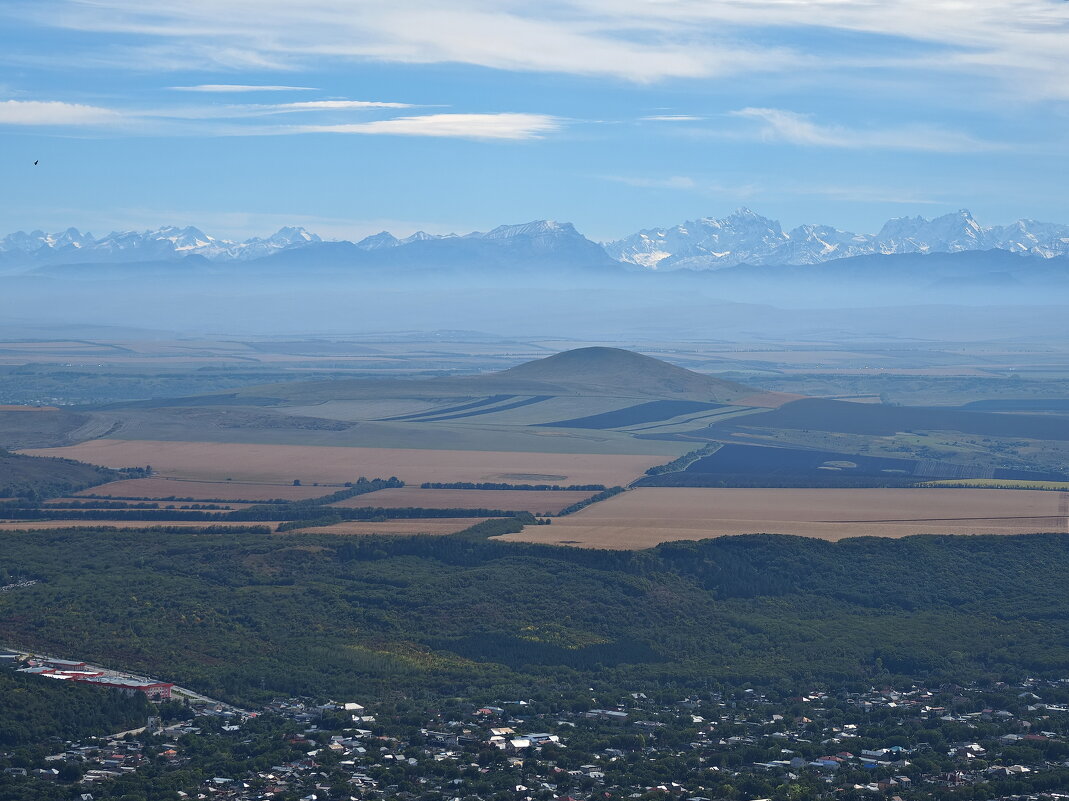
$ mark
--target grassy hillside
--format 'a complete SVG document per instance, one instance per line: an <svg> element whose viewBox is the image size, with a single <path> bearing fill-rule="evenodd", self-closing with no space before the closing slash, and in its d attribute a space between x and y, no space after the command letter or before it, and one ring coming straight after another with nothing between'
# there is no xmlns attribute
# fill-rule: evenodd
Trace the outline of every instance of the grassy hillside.
<svg viewBox="0 0 1069 801"><path fill-rule="evenodd" d="M1069 599L1063 591L1069 556L1068 536L858 539L832 543L783 536L753 536L666 545L645 552L608 552L501 543L476 537L267 537L256 535L185 532L41 532L31 536L0 535L0 571L41 580L35 585L0 595L0 640L146 671L236 700L288 693L373 696L458 694L526 697L595 685L629 688L813 681L846 684L915 677L930 680L1066 675L1069 670Z"/></svg>
<svg viewBox="0 0 1069 801"><path fill-rule="evenodd" d="M16 449L23 448L46 447L70 444L72 433L89 422L90 416L61 409L25 411L21 410L17 411L0 409L0 448Z"/></svg>
<svg viewBox="0 0 1069 801"><path fill-rule="evenodd" d="M61 496L123 477L121 472L68 459L29 456L16 454L0 449L0 498L30 498L41 499Z"/></svg>

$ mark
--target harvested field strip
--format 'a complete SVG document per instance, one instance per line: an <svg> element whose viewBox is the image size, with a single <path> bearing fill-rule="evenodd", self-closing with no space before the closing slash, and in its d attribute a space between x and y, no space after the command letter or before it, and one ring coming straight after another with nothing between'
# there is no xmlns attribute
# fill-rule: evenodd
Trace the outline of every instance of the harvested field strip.
<svg viewBox="0 0 1069 801"><path fill-rule="evenodd" d="M334 504L339 507L356 507L403 508L418 507L438 509L467 509L478 508L526 511L538 514L557 514L560 510L589 497L595 493L584 491L468 490L423 489L416 486L381 490Z"/></svg>
<svg viewBox="0 0 1069 801"><path fill-rule="evenodd" d="M387 535L408 536L421 534L432 535L445 535L457 533L486 520L487 518L440 518L431 520L393 520L382 522L350 521L324 526L289 531L282 534L299 533L331 534L342 535Z"/></svg>
<svg viewBox="0 0 1069 801"><path fill-rule="evenodd" d="M665 541L688 540L752 533L781 533L835 540L860 536L900 537L921 534L1018 534L1042 532L1067 532L1066 509L1060 500L1062 493L1023 490L885 489L740 489L646 488L627 492L544 526L527 526L522 533L502 536L501 540L567 544L598 548L646 548Z"/></svg>
<svg viewBox="0 0 1069 801"><path fill-rule="evenodd" d="M305 489L314 491L311 482L334 483L354 480L360 476L396 476L408 484L427 482L485 482L625 485L642 474L647 468L664 461L664 456L643 455L561 454L557 453L281 445L102 439L67 447L26 451L35 455L58 456L105 465L121 466L150 464L162 476L223 483L228 476L236 481L283 482L301 479Z"/></svg>
<svg viewBox="0 0 1069 801"><path fill-rule="evenodd" d="M516 395L495 395L477 401L461 405L440 409L425 410L421 412L385 418L381 421L416 421L423 417L440 415L466 411L472 409L497 403L512 399Z"/></svg>
<svg viewBox="0 0 1069 801"><path fill-rule="evenodd" d="M305 500L323 496L338 490L341 486L295 486L281 483L273 484L226 481L210 482L161 477L153 477L113 482L84 490L76 494L80 496L92 495L105 497L153 500L164 498L183 498L246 501L284 500L288 501Z"/></svg>
<svg viewBox="0 0 1069 801"><path fill-rule="evenodd" d="M737 416L742 412L764 411L745 407L731 406L725 406L720 409L693 415L687 415L671 419L631 426L626 427L627 432L642 433L677 428L686 430L699 423L706 422L728 416L732 417Z"/></svg>
<svg viewBox="0 0 1069 801"><path fill-rule="evenodd" d="M535 396L503 405L469 412L445 416L431 417L425 417L413 422L437 422L479 416L523 407L543 402L551 398L553 396Z"/></svg>
<svg viewBox="0 0 1069 801"><path fill-rule="evenodd" d="M595 429L609 429L667 420L686 414L723 408L725 404L678 400L661 400L648 402L605 413L549 423L537 424L542 426L553 427Z"/></svg>

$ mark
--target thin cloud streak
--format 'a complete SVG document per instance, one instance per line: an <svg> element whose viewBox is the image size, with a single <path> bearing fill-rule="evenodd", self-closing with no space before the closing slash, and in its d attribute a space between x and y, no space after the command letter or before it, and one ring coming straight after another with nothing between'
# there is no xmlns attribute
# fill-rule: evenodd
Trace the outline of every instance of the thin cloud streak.
<svg viewBox="0 0 1069 801"><path fill-rule="evenodd" d="M33 101L7 100L0 102L0 125L53 126L95 126L116 124L122 121L123 115L113 110L95 106L54 101Z"/></svg>
<svg viewBox="0 0 1069 801"><path fill-rule="evenodd" d="M381 109L401 109L414 108L413 104L397 102L367 101L337 100L321 100L315 101L297 102L254 107L276 112L323 111L352 110Z"/></svg>
<svg viewBox="0 0 1069 801"><path fill-rule="evenodd" d="M966 134L919 125L867 130L834 125L825 125L814 122L811 116L791 111L771 108L746 108L730 112L728 116L756 121L759 125L756 135L765 141L787 143L802 146L854 149L881 149L953 153L958 152L976 152L1003 149L1002 145L976 139Z"/></svg>
<svg viewBox="0 0 1069 801"><path fill-rule="evenodd" d="M143 136L194 135L223 136L268 136L325 133L435 137L481 140L524 140L539 139L562 128L564 120L549 115L530 113L447 113L400 117L349 123L289 125L235 124L222 125L212 121L236 120L274 114L390 110L413 108L411 104L393 102L330 100L268 105L234 105L152 110L122 110L52 101L30 101L0 100L0 125L20 125L82 127L111 126L116 130Z"/></svg>
<svg viewBox="0 0 1069 801"><path fill-rule="evenodd" d="M495 114L439 114L405 117L351 124L294 126L288 129L278 129L276 133L325 133L441 137L487 140L524 140L541 138L546 134L555 132L563 126L560 119L546 115L518 113L499 113Z"/></svg>
<svg viewBox="0 0 1069 801"><path fill-rule="evenodd" d="M654 115L641 117L639 121L683 122L700 121L707 119L706 117L691 115Z"/></svg>
<svg viewBox="0 0 1069 801"><path fill-rule="evenodd" d="M167 88L176 91L210 93L235 93L258 92L305 91L320 91L314 87L274 85L213 84L212 84L203 84L190 86L172 86Z"/></svg>

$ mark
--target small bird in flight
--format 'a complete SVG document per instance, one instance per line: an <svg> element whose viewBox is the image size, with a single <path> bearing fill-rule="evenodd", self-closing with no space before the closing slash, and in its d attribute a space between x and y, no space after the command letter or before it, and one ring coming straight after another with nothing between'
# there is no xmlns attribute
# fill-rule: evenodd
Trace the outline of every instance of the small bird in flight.
<svg viewBox="0 0 1069 801"><path fill-rule="evenodd" d="M40 160L35 160L34 162L34 166L37 166L39 161Z"/></svg>

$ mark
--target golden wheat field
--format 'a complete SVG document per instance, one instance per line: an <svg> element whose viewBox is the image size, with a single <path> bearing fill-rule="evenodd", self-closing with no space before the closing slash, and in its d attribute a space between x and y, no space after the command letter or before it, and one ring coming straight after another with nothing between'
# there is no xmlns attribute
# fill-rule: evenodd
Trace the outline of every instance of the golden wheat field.
<svg viewBox="0 0 1069 801"><path fill-rule="evenodd" d="M341 485L333 486L294 485L279 483L274 484L230 481L198 481L159 477L152 477L119 481L91 487L76 494L83 497L88 495L115 498L155 499L176 497L181 498L260 501L279 499L284 500L301 500L323 496L342 489Z"/></svg>
<svg viewBox="0 0 1069 801"><path fill-rule="evenodd" d="M518 511L527 511L537 514L555 514L566 507L590 497L594 492L574 491L479 490L437 489L424 489L417 487L390 488L358 496L339 502L335 506L355 508L364 507L393 508L416 507L440 509L484 509Z"/></svg>
<svg viewBox="0 0 1069 801"><path fill-rule="evenodd" d="M24 450L26 454L69 458L109 467L150 466L162 476L209 481L233 481L280 483L303 482L339 483L363 476L370 478L396 476L410 485L425 482L480 482L621 485L638 477L649 467L666 461L664 456L636 455L566 454L554 453L315 446L136 440L98 439L66 447Z"/></svg>
<svg viewBox="0 0 1069 801"><path fill-rule="evenodd" d="M875 489L645 488L632 490L544 526L527 526L522 533L504 535L501 540L575 545L584 547L626 549L651 547L662 542L756 533L790 534L832 540L861 536L899 537L920 534L1018 534L1040 532L1067 532L1067 518L1058 492L985 489Z"/></svg>

